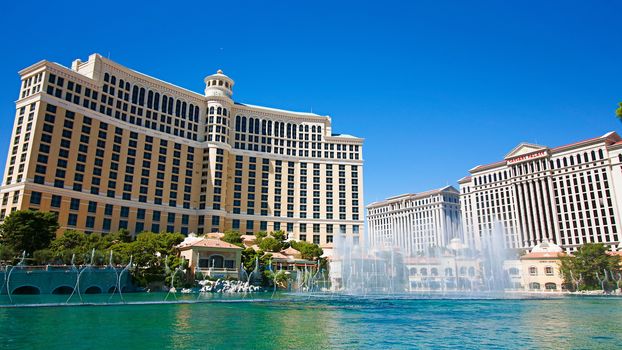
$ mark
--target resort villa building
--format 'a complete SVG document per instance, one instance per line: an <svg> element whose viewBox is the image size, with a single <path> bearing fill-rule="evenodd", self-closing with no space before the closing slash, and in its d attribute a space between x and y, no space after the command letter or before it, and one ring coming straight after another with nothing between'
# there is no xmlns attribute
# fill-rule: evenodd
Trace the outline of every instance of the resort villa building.
<svg viewBox="0 0 622 350"><path fill-rule="evenodd" d="M529 291L541 291L558 292L562 291L563 283L563 279L559 267L561 262L560 257L566 254L560 246L549 242L545 239L543 242L538 244L529 252L520 257L522 270L521 272L523 288Z"/></svg>
<svg viewBox="0 0 622 350"><path fill-rule="evenodd" d="M455 238L462 240L461 228L459 192L453 186L447 186L442 188L419 193L406 194L388 198L383 201L371 203L367 207L367 214L370 246L381 247L398 247L406 257L423 252L430 247L444 247L450 244L451 240Z"/></svg>
<svg viewBox="0 0 622 350"><path fill-rule="evenodd" d="M16 210L29 209L56 212L61 229L75 229L87 232L108 232L126 228L133 234L144 230L203 234L231 230L252 234L258 231L286 231L291 239L309 241L330 248L335 234L358 239L363 227L363 175L362 138L333 133L329 116L270 108L240 103L232 100L234 81L221 71L205 77L205 93L197 93L132 70L94 53L86 62L75 60L69 68L44 60L20 71L21 83L5 172L1 189L0 219Z"/></svg>
<svg viewBox="0 0 622 350"><path fill-rule="evenodd" d="M622 203L622 140L616 132L610 132L601 136L554 148L522 142L506 155L503 160L491 164L478 166L470 170L470 175L460 180L460 203L466 244L477 249L482 249L483 237L489 236L496 230L502 231L505 247L530 249L545 242L557 245L567 252L571 252L584 243L603 243L609 245L613 251L620 242L621 224L620 210Z"/></svg>

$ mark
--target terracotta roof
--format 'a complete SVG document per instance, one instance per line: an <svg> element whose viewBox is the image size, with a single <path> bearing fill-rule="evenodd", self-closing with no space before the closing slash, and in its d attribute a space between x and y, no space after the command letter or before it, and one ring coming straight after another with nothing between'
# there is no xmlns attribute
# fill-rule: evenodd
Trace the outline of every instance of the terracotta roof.
<svg viewBox="0 0 622 350"><path fill-rule="evenodd" d="M557 259L565 255L564 253L556 252L533 252L525 254L519 258L522 259L540 259L544 258L549 259Z"/></svg>
<svg viewBox="0 0 622 350"><path fill-rule="evenodd" d="M273 259L285 260L289 260L289 257L281 253L277 252L268 252L270 253L265 253L271 255Z"/></svg>
<svg viewBox="0 0 622 350"><path fill-rule="evenodd" d="M299 255L300 253L301 252L291 247L288 247L280 252L286 255Z"/></svg>
<svg viewBox="0 0 622 350"><path fill-rule="evenodd" d="M178 244L178 249L188 249L192 247L220 248L242 250L242 248L238 246L220 240L218 239L204 238L197 241L186 243L184 245L183 241L179 246Z"/></svg>

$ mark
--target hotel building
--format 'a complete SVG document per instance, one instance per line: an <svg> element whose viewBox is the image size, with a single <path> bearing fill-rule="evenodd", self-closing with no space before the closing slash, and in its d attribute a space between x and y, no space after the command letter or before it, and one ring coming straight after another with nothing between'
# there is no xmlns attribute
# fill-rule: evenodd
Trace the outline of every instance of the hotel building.
<svg viewBox="0 0 622 350"><path fill-rule="evenodd" d="M371 245L377 247L398 247L407 255L414 255L424 251L429 247L444 247L450 244L451 240L455 238L462 239L459 200L459 192L452 185L443 188L415 194L407 194L391 197L383 201L371 203L367 207L367 212L369 239Z"/></svg>
<svg viewBox="0 0 622 350"><path fill-rule="evenodd" d="M463 226L468 244L481 249L482 238L497 228L503 230L506 248L531 248L543 242L553 242L569 253L581 244L593 242L611 245L613 250L620 242L621 222L620 211L622 195L622 139L613 131L602 136L555 148L525 143L519 145L506 155L502 161L470 169L470 175L460 180L460 202L463 215Z"/></svg>
<svg viewBox="0 0 622 350"><path fill-rule="evenodd" d="M203 234L233 229L246 233L284 229L292 238L330 246L334 234L358 236L363 226L363 179L362 138L332 133L330 117L309 113L294 112L239 103L232 100L234 81L220 71L205 78L205 94L194 92L134 71L94 53L86 62L75 60L70 69L48 61L41 61L19 72L21 85L1 193L0 217L13 211L29 208L57 213L61 229L75 229L90 232L107 232L126 229L133 233L145 230Z"/></svg>

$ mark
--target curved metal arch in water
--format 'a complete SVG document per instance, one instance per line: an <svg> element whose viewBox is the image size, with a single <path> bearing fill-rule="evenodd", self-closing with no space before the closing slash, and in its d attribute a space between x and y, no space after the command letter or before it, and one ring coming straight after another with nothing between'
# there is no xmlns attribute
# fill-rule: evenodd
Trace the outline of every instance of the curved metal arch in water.
<svg viewBox="0 0 622 350"><path fill-rule="evenodd" d="M22 251L22 256L19 263L15 266L12 266L6 277L6 286L7 294L11 303L13 303L10 286L10 278L13 271L15 267L20 267L20 268L24 266L25 262L26 251Z"/></svg>

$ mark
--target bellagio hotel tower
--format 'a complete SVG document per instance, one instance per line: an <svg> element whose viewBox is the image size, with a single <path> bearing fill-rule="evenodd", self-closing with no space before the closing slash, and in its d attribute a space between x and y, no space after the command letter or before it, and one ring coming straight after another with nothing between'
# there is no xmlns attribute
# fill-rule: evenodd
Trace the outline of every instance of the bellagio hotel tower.
<svg viewBox="0 0 622 350"><path fill-rule="evenodd" d="M103 233L126 229L134 234L145 230L203 234L233 230L251 234L258 231L284 230L293 238L316 243L329 248L335 235L352 236L356 242L363 229L363 181L362 138L331 132L331 117L244 104L232 100L234 81L220 71L206 77L203 95L134 71L94 53L86 62L75 60L70 68L44 60L20 71L21 84L1 193L0 218L15 210L32 209L57 213L61 228Z"/></svg>

